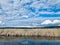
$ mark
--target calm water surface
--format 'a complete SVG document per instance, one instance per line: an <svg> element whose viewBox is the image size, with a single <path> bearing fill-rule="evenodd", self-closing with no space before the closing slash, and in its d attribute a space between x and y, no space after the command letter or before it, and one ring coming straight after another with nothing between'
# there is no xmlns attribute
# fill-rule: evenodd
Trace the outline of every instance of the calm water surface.
<svg viewBox="0 0 60 45"><path fill-rule="evenodd" d="M0 37L0 45L60 45L60 38L48 37Z"/></svg>

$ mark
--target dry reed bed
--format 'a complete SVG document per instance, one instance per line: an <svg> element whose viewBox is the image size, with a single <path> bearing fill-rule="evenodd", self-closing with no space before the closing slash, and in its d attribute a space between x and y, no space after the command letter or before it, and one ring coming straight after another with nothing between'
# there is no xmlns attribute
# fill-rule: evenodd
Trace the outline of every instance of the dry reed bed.
<svg viewBox="0 0 60 45"><path fill-rule="evenodd" d="M56 37L60 36L60 28L42 28L38 29L0 29L0 35L3 36L3 35L8 36L52 36Z"/></svg>

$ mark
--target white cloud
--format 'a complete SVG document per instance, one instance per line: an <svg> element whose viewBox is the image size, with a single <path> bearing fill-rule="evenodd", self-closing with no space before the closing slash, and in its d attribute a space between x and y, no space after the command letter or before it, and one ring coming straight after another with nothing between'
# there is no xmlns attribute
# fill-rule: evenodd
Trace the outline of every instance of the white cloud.
<svg viewBox="0 0 60 45"><path fill-rule="evenodd" d="M51 20L46 20L40 24L43 24L41 25L46 24L51 24L52 23Z"/></svg>
<svg viewBox="0 0 60 45"><path fill-rule="evenodd" d="M60 20L55 20L51 23L55 24L56 23L60 23Z"/></svg>
<svg viewBox="0 0 60 45"><path fill-rule="evenodd" d="M2 22L3 21L0 21L0 25Z"/></svg>
<svg viewBox="0 0 60 45"><path fill-rule="evenodd" d="M50 12L42 11L38 13L42 14L54 14L54 12Z"/></svg>
<svg viewBox="0 0 60 45"><path fill-rule="evenodd" d="M6 24L4 22L0 21L0 25Z"/></svg>
<svg viewBox="0 0 60 45"><path fill-rule="evenodd" d="M54 21L49 20L45 20L45 21L41 23L41 25L48 24L55 24L60 23L60 20L52 20Z"/></svg>
<svg viewBox="0 0 60 45"><path fill-rule="evenodd" d="M24 15L20 17L24 18L28 18L30 16Z"/></svg>

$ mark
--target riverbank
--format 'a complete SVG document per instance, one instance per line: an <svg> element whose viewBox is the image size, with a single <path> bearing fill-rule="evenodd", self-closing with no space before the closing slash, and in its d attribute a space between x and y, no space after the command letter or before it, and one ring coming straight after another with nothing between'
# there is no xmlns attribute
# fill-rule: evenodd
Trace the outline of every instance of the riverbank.
<svg viewBox="0 0 60 45"><path fill-rule="evenodd" d="M13 37L9 36L11 37L5 36L0 36L0 42L1 40L5 41L16 40L22 40L27 39L37 41L48 40L50 41L55 40L53 41L57 40L60 40L60 37L30 37L26 36L25 38L25 36L19 37Z"/></svg>
<svg viewBox="0 0 60 45"><path fill-rule="evenodd" d="M19 29L12 28L12 29L9 28L3 29L4 28L0 29L0 36L48 36L52 37L50 36L55 37L60 37L60 28L43 28L31 29L21 29L17 28Z"/></svg>

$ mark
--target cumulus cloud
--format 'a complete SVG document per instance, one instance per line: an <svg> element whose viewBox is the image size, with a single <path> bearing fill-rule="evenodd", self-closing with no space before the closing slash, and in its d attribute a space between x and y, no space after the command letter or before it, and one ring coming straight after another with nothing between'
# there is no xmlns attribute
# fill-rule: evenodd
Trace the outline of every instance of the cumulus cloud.
<svg viewBox="0 0 60 45"><path fill-rule="evenodd" d="M41 25L46 24L51 24L52 23L51 20L46 20L40 24L43 24Z"/></svg>
<svg viewBox="0 0 60 45"><path fill-rule="evenodd" d="M58 23L60 23L60 20L55 20L54 19L53 24Z"/></svg>
<svg viewBox="0 0 60 45"><path fill-rule="evenodd" d="M56 24L60 23L60 20L52 20L54 21L48 20L46 20L42 22L41 25L48 24Z"/></svg>

